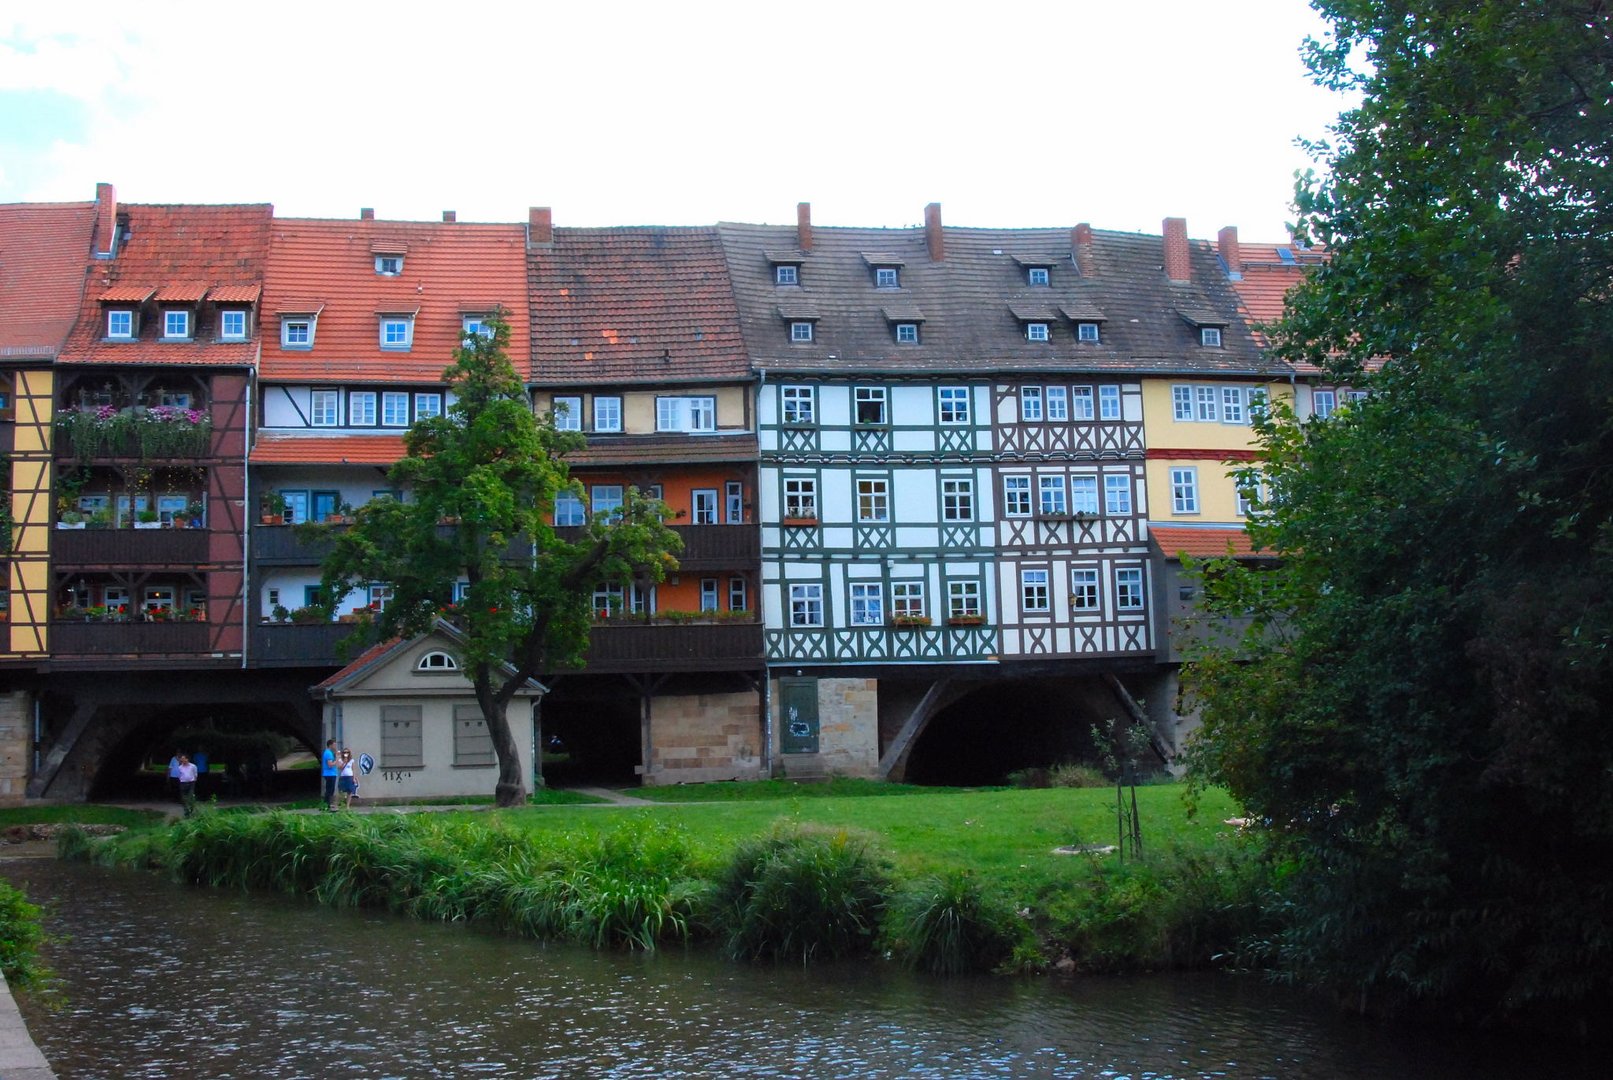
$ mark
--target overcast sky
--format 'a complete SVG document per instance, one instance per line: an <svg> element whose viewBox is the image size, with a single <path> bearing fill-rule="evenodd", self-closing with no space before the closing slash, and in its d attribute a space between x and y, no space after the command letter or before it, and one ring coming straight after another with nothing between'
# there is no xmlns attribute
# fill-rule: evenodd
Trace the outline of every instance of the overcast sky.
<svg viewBox="0 0 1613 1080"><path fill-rule="evenodd" d="M1297 50L1322 25L1304 0L1065 0L1061 3L852 2L752 3L446 3L87 3L58 0L0 12L0 201L89 201L97 181L112 181L122 202L272 202L281 216L351 217L371 206L380 218L521 221L530 205L552 205L556 225L706 224L717 221L794 222L796 202L810 201L818 225L918 225L926 202L941 201L946 224L1002 227L1074 225L1158 233L1163 216L1184 216L1197 238L1232 223L1246 239L1282 239L1297 170L1310 165L1295 137L1320 138L1346 102L1308 83Z"/></svg>

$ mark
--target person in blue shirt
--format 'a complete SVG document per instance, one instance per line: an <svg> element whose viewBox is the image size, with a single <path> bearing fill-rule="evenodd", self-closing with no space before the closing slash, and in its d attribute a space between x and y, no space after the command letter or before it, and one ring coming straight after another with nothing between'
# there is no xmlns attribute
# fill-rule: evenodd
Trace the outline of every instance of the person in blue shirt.
<svg viewBox="0 0 1613 1080"><path fill-rule="evenodd" d="M335 739L328 739L321 760L321 775L323 783L323 795L326 811L334 812L336 808L337 781L339 774Z"/></svg>

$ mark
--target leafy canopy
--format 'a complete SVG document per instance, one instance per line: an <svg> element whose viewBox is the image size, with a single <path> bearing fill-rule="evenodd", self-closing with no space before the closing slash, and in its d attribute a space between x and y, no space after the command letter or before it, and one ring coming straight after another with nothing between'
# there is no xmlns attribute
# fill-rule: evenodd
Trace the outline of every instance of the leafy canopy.
<svg viewBox="0 0 1613 1080"><path fill-rule="evenodd" d="M1221 565L1206 583L1211 604L1257 617L1238 650L1209 650L1188 672L1205 724L1194 756L1199 778L1224 783L1272 832L1299 871L1289 879L1290 928L1280 944L1290 973L1320 982L1367 1009L1428 1008L1459 1018L1585 1026L1613 1000L1613 746L1604 731L1613 670L1613 236L1608 165L1613 146L1613 52L1604 2L1318 0L1333 35L1308 49L1315 76L1363 95L1317 150L1328 170L1299 188L1300 231L1327 248L1330 260L1294 293L1276 338L1286 358L1318 364L1372 396L1324 422L1277 409L1258 428L1271 503L1250 531L1284 561L1270 574Z"/></svg>

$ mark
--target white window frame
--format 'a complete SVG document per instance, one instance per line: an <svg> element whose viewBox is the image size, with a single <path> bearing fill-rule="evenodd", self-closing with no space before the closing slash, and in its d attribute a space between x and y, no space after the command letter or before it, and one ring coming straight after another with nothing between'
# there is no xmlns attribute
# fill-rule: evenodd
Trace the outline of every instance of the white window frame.
<svg viewBox="0 0 1613 1080"><path fill-rule="evenodd" d="M1179 422L1194 422L1194 411L1193 388L1188 385L1173 385L1172 390L1172 398L1173 420Z"/></svg>
<svg viewBox="0 0 1613 1080"><path fill-rule="evenodd" d="M1256 504L1264 504L1268 498L1264 476L1259 476L1252 491L1239 484L1235 484L1235 510L1237 517L1247 517L1260 514L1260 510Z"/></svg>
<svg viewBox="0 0 1613 1080"><path fill-rule="evenodd" d="M441 415L443 407L443 395L439 392L427 392L414 393L414 420L420 420Z"/></svg>
<svg viewBox="0 0 1613 1080"><path fill-rule="evenodd" d="M885 620L884 615L883 586L878 582L851 582L849 588L850 598L848 611L849 623L853 626L882 626Z"/></svg>
<svg viewBox="0 0 1613 1080"><path fill-rule="evenodd" d="M877 288L888 289L895 289L900 288L900 268L892 266L875 267L875 284Z"/></svg>
<svg viewBox="0 0 1613 1080"><path fill-rule="evenodd" d="M820 628L824 625L823 588L822 583L794 583L789 586L789 618L791 628Z"/></svg>
<svg viewBox="0 0 1613 1080"><path fill-rule="evenodd" d="M1096 515L1098 511L1098 481L1096 475L1090 473L1070 475L1071 500L1070 505L1072 512Z"/></svg>
<svg viewBox="0 0 1613 1080"><path fill-rule="evenodd" d="M980 583L975 579L947 580L948 607L947 612L949 617L965 616L976 617L982 615Z"/></svg>
<svg viewBox="0 0 1613 1080"><path fill-rule="evenodd" d="M192 316L191 310L185 309L163 309L163 340L191 340Z"/></svg>
<svg viewBox="0 0 1613 1080"><path fill-rule="evenodd" d="M223 341L242 341L247 339L247 310L238 308L228 308L219 310L219 338Z"/></svg>
<svg viewBox="0 0 1613 1080"><path fill-rule="evenodd" d="M287 350L304 350L313 348L315 336L315 319L306 315L296 317L283 317L281 323L281 348Z"/></svg>
<svg viewBox="0 0 1613 1080"><path fill-rule="evenodd" d="M1197 386L1193 388L1194 398L1194 419L1198 422L1219 422L1219 403L1216 386Z"/></svg>
<svg viewBox="0 0 1613 1080"><path fill-rule="evenodd" d="M704 613L719 611L719 604L718 579L714 577L700 578L699 589L699 611Z"/></svg>
<svg viewBox="0 0 1613 1080"><path fill-rule="evenodd" d="M597 395L592 398L592 413L593 431L601 433L620 433L622 429L622 397L613 395Z"/></svg>
<svg viewBox="0 0 1613 1080"><path fill-rule="evenodd" d="M556 527L580 526L586 523L586 510L582 499L575 492L564 491L556 494L554 506L554 523Z"/></svg>
<svg viewBox="0 0 1613 1080"><path fill-rule="evenodd" d="M1132 477L1118 473L1106 473L1104 477L1104 511L1107 516L1128 516L1132 514Z"/></svg>
<svg viewBox="0 0 1613 1080"><path fill-rule="evenodd" d="M473 338L479 336L486 340L491 340L494 335L493 327L489 324L487 315L462 315L462 326L461 333L462 341L468 342Z"/></svg>
<svg viewBox="0 0 1613 1080"><path fill-rule="evenodd" d="M1312 414L1320 419L1326 419L1331 416L1337 407L1336 391L1331 390L1314 390L1312 394Z"/></svg>
<svg viewBox="0 0 1613 1080"><path fill-rule="evenodd" d="M1043 516L1057 516L1069 514L1068 493L1066 478L1063 474L1042 474L1037 477L1037 503L1038 513Z"/></svg>
<svg viewBox="0 0 1613 1080"><path fill-rule="evenodd" d="M974 501L974 478L959 478L942 478L941 485L942 520L949 522L969 522L975 520Z"/></svg>
<svg viewBox="0 0 1613 1080"><path fill-rule="evenodd" d="M808 385L786 385L781 387L781 413L782 423L786 426L811 426L816 423L815 402L815 387Z"/></svg>
<svg viewBox="0 0 1613 1080"><path fill-rule="evenodd" d="M1022 386L1019 394L1020 402L1020 422L1042 422L1044 418L1043 391L1042 387L1036 386Z"/></svg>
<svg viewBox="0 0 1613 1080"><path fill-rule="evenodd" d="M341 393L338 389L322 388L311 389L309 420L312 427L334 427L341 426Z"/></svg>
<svg viewBox="0 0 1613 1080"><path fill-rule="evenodd" d="M1218 348L1222 346L1222 331L1220 327L1200 327L1200 346Z"/></svg>
<svg viewBox="0 0 1613 1080"><path fill-rule="evenodd" d="M1117 567L1114 572L1116 607L1116 611L1135 612L1144 610L1145 602L1143 572L1140 567Z"/></svg>
<svg viewBox="0 0 1613 1080"><path fill-rule="evenodd" d="M1045 614L1051 612L1051 593L1048 570L1044 568L1022 568L1020 572L1020 596L1022 613L1035 614Z"/></svg>
<svg viewBox="0 0 1613 1080"><path fill-rule="evenodd" d="M742 524L744 519L744 492L743 483L739 481L726 481L724 487L724 511L726 524Z"/></svg>
<svg viewBox="0 0 1613 1080"><path fill-rule="evenodd" d="M409 423L409 409L410 395L406 392L388 391L381 394L381 424L385 427L407 427Z"/></svg>
<svg viewBox="0 0 1613 1080"><path fill-rule="evenodd" d="M1077 341L1083 343L1100 343L1100 325L1095 322L1077 322Z"/></svg>
<svg viewBox="0 0 1613 1080"><path fill-rule="evenodd" d="M790 322L790 339L792 343L811 343L814 339L814 325L812 321L806 320L798 320Z"/></svg>
<svg viewBox="0 0 1613 1080"><path fill-rule="evenodd" d="M657 432L712 432L716 430L715 419L715 396L665 396L656 398Z"/></svg>
<svg viewBox="0 0 1613 1080"><path fill-rule="evenodd" d="M107 314L107 326L106 335L109 340L132 340L135 336L135 312L131 309L108 309Z"/></svg>
<svg viewBox="0 0 1613 1080"><path fill-rule="evenodd" d="M728 611L749 611L748 586L746 579L741 576L731 576L728 581Z"/></svg>
<svg viewBox="0 0 1613 1080"><path fill-rule="evenodd" d="M784 482L784 518L809 518L814 519L818 518L817 477L785 477Z"/></svg>
<svg viewBox="0 0 1613 1080"><path fill-rule="evenodd" d="M1050 286L1050 271L1048 267L1042 266L1031 266L1026 268L1027 285L1033 287L1045 287Z"/></svg>
<svg viewBox="0 0 1613 1080"><path fill-rule="evenodd" d="M937 388L940 423L946 425L966 425L971 423L971 399L970 388L965 386L945 386Z"/></svg>
<svg viewBox="0 0 1613 1080"><path fill-rule="evenodd" d="M374 258L374 265L375 273L380 276L390 277L402 275L404 262L404 256L400 254L377 254Z"/></svg>
<svg viewBox="0 0 1613 1080"><path fill-rule="evenodd" d="M378 342L380 349L388 351L409 351L412 347L413 317L393 315L380 317Z"/></svg>
<svg viewBox="0 0 1613 1080"><path fill-rule="evenodd" d="M582 415L582 396L566 395L562 396L556 395L551 400L551 409L553 416L555 429L561 431L579 431L583 430Z"/></svg>
<svg viewBox="0 0 1613 1080"><path fill-rule="evenodd" d="M348 402L349 424L353 426L377 426L377 396L375 391L348 391Z"/></svg>
<svg viewBox="0 0 1613 1080"><path fill-rule="evenodd" d="M1045 390L1046 406L1046 414L1049 422L1067 422L1069 418L1069 397L1067 388L1063 386L1046 386Z"/></svg>
<svg viewBox="0 0 1613 1080"><path fill-rule="evenodd" d="M1105 421L1117 421L1123 419L1122 400L1120 387L1112 384L1098 386L1099 402L1099 419Z"/></svg>
<svg viewBox="0 0 1613 1080"><path fill-rule="evenodd" d="M890 479L883 477L860 477L855 479L856 503L856 520L860 523L886 523L890 521Z"/></svg>
<svg viewBox="0 0 1613 1080"><path fill-rule="evenodd" d="M919 344L919 324L912 322L901 322L895 324L895 339L898 344Z"/></svg>
<svg viewBox="0 0 1613 1080"><path fill-rule="evenodd" d="M794 286L799 285L799 276L798 267L792 264L777 264L774 269L775 284L781 286Z"/></svg>
<svg viewBox="0 0 1613 1080"><path fill-rule="evenodd" d="M888 392L886 387L858 386L854 388L854 422L857 426L868 427L880 427L888 424L889 408ZM877 406L878 419L865 419L864 406L873 407Z"/></svg>
<svg viewBox="0 0 1613 1080"><path fill-rule="evenodd" d="M1198 471L1196 466L1173 467L1169 471L1172 499L1172 511L1176 514L1198 514L1200 510L1198 490Z"/></svg>
<svg viewBox="0 0 1613 1080"><path fill-rule="evenodd" d="M1096 612L1101 610L1101 604L1099 588L1099 571L1095 568L1072 568L1070 600L1072 611L1083 612Z"/></svg>
<svg viewBox="0 0 1613 1080"><path fill-rule="evenodd" d="M702 489L691 490L691 523L697 525L714 525L719 523L718 489Z"/></svg>
<svg viewBox="0 0 1613 1080"><path fill-rule="evenodd" d="M1003 479L1003 512L1005 517L1030 517L1033 512L1033 505L1031 477L1027 475L1005 475Z"/></svg>
<svg viewBox="0 0 1613 1080"><path fill-rule="evenodd" d="M1092 386L1073 386L1071 390L1070 412L1072 420L1079 421L1092 421L1095 416L1094 393Z"/></svg>
<svg viewBox="0 0 1613 1080"><path fill-rule="evenodd" d="M896 581L891 584L891 611L893 616L905 616L912 617L925 615L925 587L923 581Z"/></svg>
<svg viewBox="0 0 1613 1080"><path fill-rule="evenodd" d="M1033 342L1046 342L1050 340L1050 331L1049 324L1045 322L1027 322L1025 326L1026 339Z"/></svg>
<svg viewBox="0 0 1613 1080"><path fill-rule="evenodd" d="M625 502L625 487L619 484L594 484L589 491L589 502L591 514L596 518L601 518L618 515Z"/></svg>
<svg viewBox="0 0 1613 1080"><path fill-rule="evenodd" d="M1223 386L1221 390L1221 422L1228 424L1247 425L1248 417L1245 405L1245 391L1243 387Z"/></svg>

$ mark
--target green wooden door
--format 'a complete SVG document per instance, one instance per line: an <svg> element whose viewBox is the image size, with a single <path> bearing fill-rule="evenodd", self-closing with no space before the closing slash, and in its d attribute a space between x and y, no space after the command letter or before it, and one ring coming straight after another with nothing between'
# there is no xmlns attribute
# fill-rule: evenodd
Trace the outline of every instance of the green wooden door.
<svg viewBox="0 0 1613 1080"><path fill-rule="evenodd" d="M814 678L785 678L780 680L780 751L786 754L818 753L819 747L818 680Z"/></svg>

